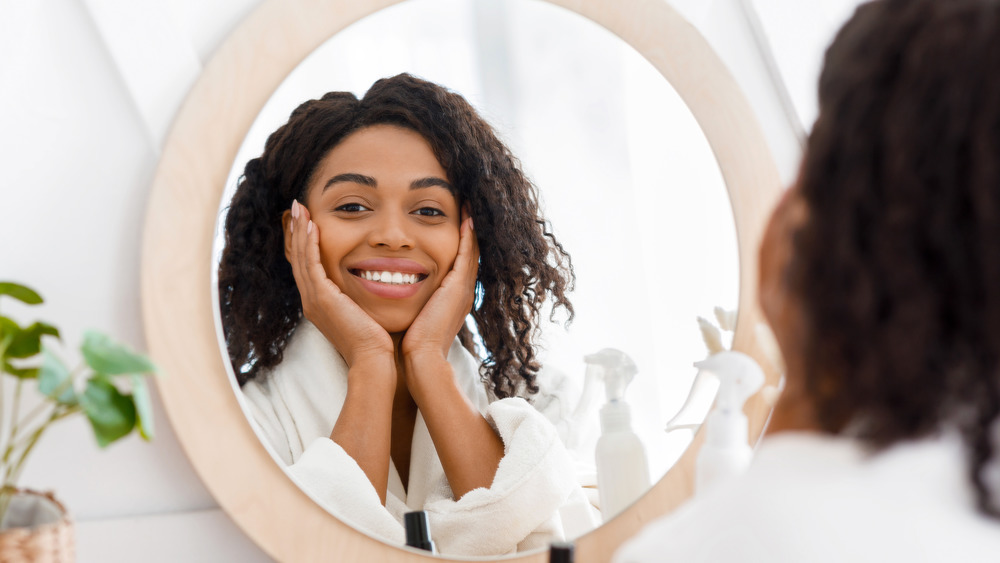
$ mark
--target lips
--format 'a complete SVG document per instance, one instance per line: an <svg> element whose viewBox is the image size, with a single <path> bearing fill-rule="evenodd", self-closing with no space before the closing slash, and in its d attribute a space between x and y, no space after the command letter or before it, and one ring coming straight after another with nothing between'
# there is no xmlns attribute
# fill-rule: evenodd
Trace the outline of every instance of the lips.
<svg viewBox="0 0 1000 563"><path fill-rule="evenodd" d="M379 297L394 299L406 298L416 294L429 273L428 269L419 263L408 259L386 258L372 258L352 264L347 268L364 289Z"/></svg>

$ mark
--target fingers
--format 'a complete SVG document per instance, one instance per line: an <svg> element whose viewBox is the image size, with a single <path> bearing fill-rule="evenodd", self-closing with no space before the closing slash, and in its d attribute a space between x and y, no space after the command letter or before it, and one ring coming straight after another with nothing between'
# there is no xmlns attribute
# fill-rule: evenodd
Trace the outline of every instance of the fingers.
<svg viewBox="0 0 1000 563"><path fill-rule="evenodd" d="M458 253L456 257L453 269L463 280L470 281L474 285L478 271L479 251L478 241L474 231L473 221L471 217L465 217L460 227L460 237Z"/></svg>
<svg viewBox="0 0 1000 563"><path fill-rule="evenodd" d="M310 283L305 266L303 247L304 247L304 234L306 230L302 222L304 207L294 200L291 207L291 219L288 223L288 231L286 235L291 241L288 255L297 287L305 302L310 292Z"/></svg>
<svg viewBox="0 0 1000 563"><path fill-rule="evenodd" d="M459 248L451 269L407 331L402 343L403 355L420 354L426 352L439 353L446 357L455 336L460 330L474 304L480 252L472 218L463 213L459 234Z"/></svg>
<svg viewBox="0 0 1000 563"><path fill-rule="evenodd" d="M460 236L458 253L450 271L435 294L439 299L428 301L428 306L438 306L445 305L447 321L442 326L452 325L452 320L459 323L454 330L457 332L474 303L478 270L479 248L471 217L465 217L460 226Z"/></svg>
<svg viewBox="0 0 1000 563"><path fill-rule="evenodd" d="M300 292L304 309L313 303L317 296L317 291L326 281L326 274L320 261L318 229L311 220L308 208L294 200L291 211L292 216L289 226L289 235L291 239L291 263L295 280Z"/></svg>
<svg viewBox="0 0 1000 563"><path fill-rule="evenodd" d="M319 246L319 233L315 223L311 221L307 211L303 207L305 223L305 227L304 262L305 267L310 280L314 286L327 285L328 279L325 269L322 264Z"/></svg>

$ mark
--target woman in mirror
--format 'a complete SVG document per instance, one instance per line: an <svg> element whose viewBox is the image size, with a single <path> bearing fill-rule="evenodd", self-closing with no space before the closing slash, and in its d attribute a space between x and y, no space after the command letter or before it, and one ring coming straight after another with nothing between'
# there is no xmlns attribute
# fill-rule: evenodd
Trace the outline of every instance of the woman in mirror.
<svg viewBox="0 0 1000 563"><path fill-rule="evenodd" d="M494 555L541 546L563 536L563 516L590 521L590 507L575 478L572 464L549 421L524 399L539 391L535 339L543 305L547 300L573 316L566 294L574 280L569 258L541 217L536 191L492 129L460 95L406 74L377 81L361 100L343 91L303 103L267 141L263 155L248 162L226 218L226 242L219 273L220 302L227 347L258 432L300 486L329 511L375 537L403 543L403 513L426 509L437 547L445 554ZM480 363L466 318L470 313L487 358Z"/></svg>
<svg viewBox="0 0 1000 563"><path fill-rule="evenodd" d="M760 304L779 342L787 367L786 388L748 473L656 522L618 553L615 561L995 561L1000 551L1000 229L1000 2L992 0L882 0L861 6L827 51L819 86L819 116L810 135L800 176L773 213L761 250Z"/></svg>

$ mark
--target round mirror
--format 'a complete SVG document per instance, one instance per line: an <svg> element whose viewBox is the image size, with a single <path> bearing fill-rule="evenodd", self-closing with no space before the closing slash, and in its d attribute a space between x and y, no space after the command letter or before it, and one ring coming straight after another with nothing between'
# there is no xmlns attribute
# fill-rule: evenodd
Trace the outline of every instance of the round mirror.
<svg viewBox="0 0 1000 563"><path fill-rule="evenodd" d="M542 364L561 373L561 413L550 413L579 469L581 486L594 487L594 450L599 431L599 409L605 398L599 386L585 384L583 356L609 346L625 351L637 362L639 373L627 391L635 429L646 445L652 480L657 481L690 443L692 431L665 432L665 426L687 397L695 374L692 364L706 354L695 317L711 317L715 307L734 310L738 295L738 260L732 212L714 155L689 109L659 72L625 42L586 18L557 6L530 0L483 1L447 0L411 0L380 11L349 26L314 51L284 80L262 109L239 149L223 193L214 254L220 256L224 242L222 227L229 202L247 161L261 154L266 139L300 103L329 91L353 91L359 98L376 79L406 71L462 92L494 125L535 181L555 234L572 256L578 282L571 297L577 314L571 326L543 325ZM708 404L690 420L699 422Z"/></svg>
<svg viewBox="0 0 1000 563"><path fill-rule="evenodd" d="M224 373L232 370L216 346L219 337L203 325L207 311L215 310L212 242L223 186L232 186L245 161L260 153L264 137L282 123L298 103L334 89L362 93L375 79L406 70L461 92L496 126L539 189L547 218L573 258L579 282L572 298L578 315L567 331L555 325L545 333L545 362L583 383L582 355L610 345L632 354L641 371L628 395L651 457L654 480L673 467L651 492L623 515L579 541L605 554L641 523L690 495L690 433L665 433L662 426L686 398L694 372L690 364L706 354L694 317L711 315L713 306L742 307L733 346L755 354L752 332L757 316L753 301L755 246L766 211L779 188L772 162L744 100L721 65L694 30L663 3L625 2L613 7L578 1L570 11L538 1L488 2L412 0L359 19L382 4L335 2L318 7L263 4L218 52L184 106L168 142L153 191L144 259L144 298L151 351L174 375L160 387L176 431L218 501L272 554L282 559L322 553L333 545L328 534L349 534L338 520L325 516L287 481L251 433ZM400 555L361 538L351 544L368 553ZM752 434L758 433L767 409L751 404ZM306 539L296 526L321 526L330 533ZM276 510L297 515L287 524L269 521ZM580 459L592 459L592 442L577 449ZM163 286L164 273L179 285ZM576 421L593 426L595 417ZM626 44L594 22L614 31Z"/></svg>

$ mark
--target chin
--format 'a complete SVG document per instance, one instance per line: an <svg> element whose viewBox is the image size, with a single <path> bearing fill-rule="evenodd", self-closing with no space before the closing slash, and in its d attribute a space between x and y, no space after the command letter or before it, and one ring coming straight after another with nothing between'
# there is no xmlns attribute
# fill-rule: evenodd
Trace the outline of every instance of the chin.
<svg viewBox="0 0 1000 563"><path fill-rule="evenodd" d="M384 315L368 313L390 334L404 333L412 324L416 315L402 314L392 314Z"/></svg>

